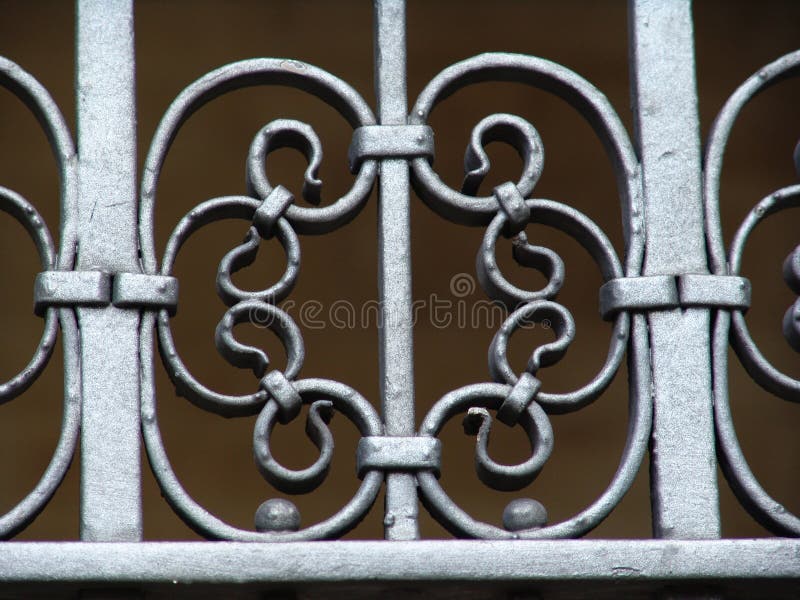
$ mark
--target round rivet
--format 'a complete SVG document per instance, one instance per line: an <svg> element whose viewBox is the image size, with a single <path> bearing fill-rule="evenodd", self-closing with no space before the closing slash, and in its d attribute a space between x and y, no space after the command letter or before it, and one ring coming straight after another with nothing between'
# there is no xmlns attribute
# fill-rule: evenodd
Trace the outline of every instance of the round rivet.
<svg viewBox="0 0 800 600"><path fill-rule="evenodd" d="M514 499L507 505L503 512L503 524L506 530L514 532L523 530L543 527L547 523L548 517L546 508L538 501L528 498Z"/></svg>
<svg viewBox="0 0 800 600"><path fill-rule="evenodd" d="M255 514L255 527L258 532L276 532L297 531L300 526L300 514L298 508L290 501L285 499L275 498L263 502L258 508Z"/></svg>

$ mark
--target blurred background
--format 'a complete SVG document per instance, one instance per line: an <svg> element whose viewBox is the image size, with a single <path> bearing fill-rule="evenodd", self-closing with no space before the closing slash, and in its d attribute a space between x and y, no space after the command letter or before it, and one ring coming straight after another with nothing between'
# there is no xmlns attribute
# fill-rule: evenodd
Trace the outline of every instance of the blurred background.
<svg viewBox="0 0 800 600"><path fill-rule="evenodd" d="M374 107L371 4L367 1L136 1L139 159L142 163L157 124L174 97L188 84L219 65L250 57L288 57L312 63L346 80ZM568 66L603 90L631 132L625 1L408 1L408 105L434 75L453 62L484 51L508 51L537 55ZM160 254L176 221L197 203L221 195L244 193L244 163L250 141L260 127L278 117L310 122L323 141L323 203L331 203L353 183L345 162L352 129L327 105L301 92L277 88L239 90L209 104L187 122L168 156L159 188L156 230ZM436 170L450 186L460 186L464 150L472 128L483 116L500 111L522 115L540 131L546 152L544 173L534 195L571 204L595 220L622 252L620 210L613 172L599 141L582 118L561 100L519 84L476 85L451 97L434 111L431 122L436 134ZM616 468L625 441L627 421L627 374L623 368L602 398L577 413L553 417L555 450L539 478L522 493L491 492L478 481L473 468L473 442L455 418L444 431L442 483L453 498L476 518L499 524L503 507L514 497L530 496L546 504L552 523L566 519L589 504L604 490ZM303 327L307 356L301 376L334 378L355 388L379 407L375 316L346 323L330 312L345 301L357 309L378 298L375 194L354 222L329 235L302 237L302 272L287 310L300 322L303 302L320 303L324 325ZM252 459L252 418L222 419L177 397L159 362L157 366L159 421L174 468L187 491L210 511L237 526L251 528L255 509L266 499L279 496L258 474ZM702 139L723 103L742 81L763 65L800 46L800 4L790 1L747 2L700 0L694 6ZM800 134L800 81L787 81L768 91L746 108L732 134L722 181L722 216L727 241L751 207L771 191L797 181L790 156ZM247 222L230 220L205 227L187 243L176 262L182 297L172 330L186 366L206 385L233 394L253 391L257 383L251 372L230 367L216 352L212 334L225 309L213 288L218 261L247 233ZM760 390L731 354L731 404L744 453L764 487L792 512L800 513L800 408ZM42 82L75 128L73 4L62 0L1 0L0 54L20 64ZM29 493L49 460L60 426L63 370L58 350L42 378L24 395L0 408L0 513ZM539 373L546 391L567 391L586 383L605 361L611 328L598 317L597 292L602 278L589 256L569 237L543 227L528 227L530 241L556 249L566 261L567 279L559 300L573 312L579 333L564 361ZM441 395L460 386L489 380L485 354L499 322L458 323L458 311L446 326L423 309L414 328L417 423ZM800 376L797 358L780 333L781 317L794 298L781 279L781 262L798 242L796 214L784 213L759 227L747 249L743 272L753 282L753 305L747 320L764 354L788 374ZM434 297L466 310L484 297L479 289L451 290L454 277L474 274L474 258L484 230L445 222L414 197L412 211L414 297L429 304ZM0 93L0 184L20 192L38 207L54 233L58 227L58 175L45 138L32 115L7 90ZM0 379L8 379L27 363L41 332L41 322L31 311L33 277L40 270L33 245L15 220L0 214L0 245L2 289ZM295 498L307 526L334 513L359 486L354 473L355 430L341 414L332 423L337 449L329 478L316 492ZM78 535L78 458L50 505L19 539L75 539ZM592 537L650 537L649 467L644 463L630 492ZM163 500L143 454L144 535L149 539L196 539ZM309 465L317 455L299 420L276 428L276 455L289 467ZM262 288L279 277L284 267L283 252L275 241L263 243L256 263L236 275L240 287ZM723 534L730 537L768 536L740 507L720 475ZM299 193L305 162L300 153L282 149L266 165L269 178ZM510 146L489 145L492 168L483 190L517 177L521 163ZM496 426L491 451L498 460L509 462L527 457L523 430ZM513 336L510 352L514 366L521 369L533 347L552 338L538 327ZM543 282L541 276L512 262L509 242L498 247L500 267L518 285L532 289ZM239 338L265 349L278 367L285 361L275 337L260 328L241 326ZM382 497L350 538L382 537ZM420 524L424 538L450 537L422 508Z"/></svg>

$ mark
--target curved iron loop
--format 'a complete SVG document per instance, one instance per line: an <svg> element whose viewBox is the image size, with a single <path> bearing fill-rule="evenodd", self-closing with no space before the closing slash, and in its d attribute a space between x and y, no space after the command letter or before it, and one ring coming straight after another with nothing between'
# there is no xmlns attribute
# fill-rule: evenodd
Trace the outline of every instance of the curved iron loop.
<svg viewBox="0 0 800 600"><path fill-rule="evenodd" d="M331 517L298 531L278 530L249 531L232 526L208 512L193 499L180 484L169 460L158 425L152 363L153 329L155 314L144 313L140 346L143 370L141 397L141 412L144 441L151 467L164 496L176 512L193 530L210 539L271 542L300 541L337 538L357 525L373 505L383 481L383 473L374 470L366 473L359 488L349 502ZM320 400L323 404L316 409L324 411L324 403L330 402L333 408L354 423L362 436L379 436L383 434L383 427L380 419L371 404L353 389L341 383L322 379L305 379L292 382L292 387L305 404L313 405ZM256 439L254 434L254 445L259 446L266 438ZM277 406L277 402L271 401L264 406ZM324 426L321 421L316 424L322 432Z"/></svg>
<svg viewBox="0 0 800 600"><path fill-rule="evenodd" d="M156 273L156 260L153 227L157 186L163 164L170 147L184 122L201 107L218 96L240 88L259 85L282 85L297 88L316 96L336 109L353 128L375 124L375 117L366 102L351 86L329 73L312 65L292 60L264 58L246 60L226 65L208 73L183 90L165 113L154 136L143 170L139 219L140 242L144 270L148 273ZM268 125L256 135L248 157L248 182L263 201L268 183L263 173L263 160L271 149L289 145L311 154L303 193L313 203L316 185L316 165L321 156L312 128L296 121L278 120ZM377 173L376 160L366 160L362 164L351 189L334 203L323 207L305 207L292 204L286 208L285 217L298 233L319 234L334 230L353 219L367 200Z"/></svg>
<svg viewBox="0 0 800 600"><path fill-rule="evenodd" d="M800 536L800 518L790 512L766 492L750 468L739 443L730 408L727 379L729 338L739 360L751 377L766 390L785 400L800 402L800 382L775 368L761 352L750 334L743 312L718 310L713 335L714 410L720 466L729 484L742 505L755 520L774 534L784 536ZM743 221L732 242L729 256L730 274L738 274L746 241L753 229L766 217L786 209L800 207L800 185L794 185L778 191L759 202ZM796 335L797 322L795 308L791 307L784 316L783 333L791 344ZM794 282L791 276L786 276L791 288ZM786 261L791 269L792 255Z"/></svg>
<svg viewBox="0 0 800 600"><path fill-rule="evenodd" d="M280 302L288 296L294 287L299 274L301 253L299 241L294 231L285 219L279 218L276 222L276 236L286 252L286 269L278 282L262 290L256 291L247 291L240 288L232 281L232 274L252 264L256 258L261 241L261 237L255 226L250 227L242 244L227 253L220 262L217 273L216 285L218 295L226 305L231 306L240 301L247 300L258 300L274 304Z"/></svg>
<svg viewBox="0 0 800 600"><path fill-rule="evenodd" d="M333 416L333 404L328 400L317 400L311 404L306 422L306 433L320 452L319 456L313 464L305 469L295 470L284 467L272 454L270 447L270 436L275 425L279 420L279 407L276 401L268 401L262 410L256 423L254 431L254 455L256 464L263 477L278 490L292 494L304 494L315 490L324 480L327 475L333 455L334 443L333 437L327 426Z"/></svg>
<svg viewBox="0 0 800 600"><path fill-rule="evenodd" d="M252 223L255 213L262 203L258 200L248 196L232 195L207 200L199 204L186 213L176 225L167 241L165 248L160 271L161 275L173 275L175 262L182 247L193 234L203 227L217 221L228 219L241 219Z"/></svg>
<svg viewBox="0 0 800 600"><path fill-rule="evenodd" d="M636 335L632 336L631 362L635 367L631 373L632 398L628 434L620 463L607 489L589 506L576 515L562 522L546 526L540 517L547 512L533 500L512 500L504 512L505 529L473 519L446 494L433 471L420 471L416 473L422 504L441 524L457 537L487 539L545 539L577 537L591 530L604 519L619 502L632 483L647 450L652 422L652 398L650 394L650 371L646 369L648 357L647 325L644 315L632 315ZM474 421L466 423L468 428L478 425L478 439L476 443L476 467L483 482L497 489L520 489L508 484L523 472L532 481L552 449L552 428L539 403L538 389L534 384L525 395L526 406L520 421L531 439L533 454L523 465L511 467L495 464L488 455L489 418L486 409L497 410L499 418L504 405L514 396L516 386L493 383L483 383L466 386L448 393L435 403L422 422L418 435L436 437L448 421L457 414L472 411ZM506 519L506 512L517 513L518 504L528 508L535 505L541 510L524 510L523 518ZM538 437L534 443L530 430L536 430Z"/></svg>
<svg viewBox="0 0 800 600"><path fill-rule="evenodd" d="M499 269L496 259L496 244L509 218L503 211L499 211L488 227L476 259L476 271L482 287L491 298L517 311L536 302L556 313L540 317L552 321L548 326L572 323L572 317L560 314L567 309L548 301L556 296L564 280L564 269L562 260L553 251L528 244L526 235L522 232L516 236L514 250L516 259L525 266L532 266L544 273L549 280L543 289L530 291L521 289L508 281ZM612 244L600 228L580 211L566 205L550 200L533 199L524 201L530 213L529 222L537 223L563 231L575 239L594 259L601 271L604 281L623 276L623 270ZM586 385L572 392L559 394L540 392L536 399L549 413L562 413L578 409L596 399L610 383L622 362L629 338L630 316L621 311L615 318L607 360L598 374ZM503 356L508 337L525 319L511 315L498 332L489 351L490 370L495 380L513 384L517 377L494 351L501 346ZM537 369L553 362L542 363L540 355L535 353L528 370ZM574 324L564 330L570 331L568 345L574 335ZM545 356L550 355L549 345L541 350ZM561 355L555 354L548 360L559 360Z"/></svg>
<svg viewBox="0 0 800 600"><path fill-rule="evenodd" d="M287 269L277 283L261 291L247 291L239 289L232 281L231 274L254 259L260 239L251 225L244 243L225 255L220 264L217 276L217 290L227 305L235 307L240 301L245 303L235 311L242 323L247 315L256 326L272 328L283 341L293 340L291 344L302 352L302 338L296 326L286 314L270 305L286 297L293 287L299 270L300 250L299 242L292 228L284 218L276 220L276 236L285 249L287 257ZM171 330L170 316L166 310L161 310L157 320L160 355L178 394L185 397L201 408L226 416L257 415L266 400L266 393L262 390L249 394L236 396L219 393L204 386L190 373L178 354ZM168 240L163 257L161 274L172 275L179 250L192 234L207 224L223 219L236 218L252 222L255 214L261 205L261 201L245 196L226 196L205 201L193 208L179 221ZM251 369L260 377L268 364L266 356L258 349L246 347L240 348L230 332L234 324L224 317L218 327L217 337L226 358L236 366L242 364ZM302 362L300 357L297 370Z"/></svg>
<svg viewBox="0 0 800 600"><path fill-rule="evenodd" d="M548 417L535 401L531 401L522 415L520 422L530 441L532 454L529 458L520 464L512 465L499 464L490 457L488 450L489 439L492 423L492 417L486 409L481 407L469 407L463 422L464 431L469 435L477 435L475 461L476 472L483 483L494 489L502 491L517 491L531 483L539 473L552 452L553 444L553 431Z"/></svg>
<svg viewBox="0 0 800 600"><path fill-rule="evenodd" d="M265 126L256 134L248 152L246 174L246 178L248 193L263 200L267 198L274 188L270 183L265 172L266 157L273 151L282 148L293 148L303 153L309 164L304 174L304 182L302 188L302 195L305 201L315 206L320 204L322 182L318 177L323 155L322 144L312 127L299 121L287 119L279 119L271 122Z"/></svg>
<svg viewBox="0 0 800 600"><path fill-rule="evenodd" d="M461 193L447 186L434 171L428 157L412 158L412 182L417 193L428 206L451 222L488 226L476 260L477 277L489 297L513 311L494 338L489 350L489 368L497 383L470 385L448 393L435 404L420 427L420 435L436 436L445 422L458 412L467 412L464 429L476 435L476 467L480 479L495 489L518 490L532 481L552 450L552 429L545 413L562 413L576 410L593 401L606 389L618 371L630 339L631 415L626 445L618 468L605 492L578 515L552 526L546 526L546 509L533 499L512 500L503 515L504 529L474 520L445 493L432 472L421 471L416 474L423 503L437 520L457 536L488 539L576 537L592 529L614 508L631 484L646 451L652 422L652 405L646 318L621 311L616 315L606 363L590 382L573 392L554 394L541 391L541 382L533 376L540 368L561 360L576 332L568 309L553 302L565 279L564 263L554 251L530 243L524 229L531 222L556 228L578 241L600 267L604 280L640 275L644 254L644 231L640 165L624 126L604 95L577 74L557 64L531 56L489 52L451 65L434 78L421 93L408 119L409 125L425 125L435 105L465 86L490 81L510 81L531 85L561 97L585 116L605 146L618 180L626 254L624 269L607 237L599 227L579 211L550 200L528 199L542 172L544 155L541 139L533 126L519 117L497 113L482 120L473 130L465 158L465 179ZM487 409L498 411L496 417L508 425L522 424L531 442L532 456L519 466L498 465L487 453L492 420ZM484 146L496 140L510 143L523 158L524 172L518 183L508 182L495 187L491 197L474 197L490 167ZM527 320L555 328L556 340L537 348L519 378L511 369L506 356L508 337ZM504 277L496 261L496 246L499 236L512 237L512 255L518 264L539 270L546 278L545 286L536 290L520 289ZM637 335L629 336L632 322Z"/></svg>
<svg viewBox="0 0 800 600"><path fill-rule="evenodd" d="M266 400L266 393L262 390L247 395L229 395L215 391L203 385L195 378L184 364L177 351L172 334L170 322L170 316L166 308L159 311L156 323L158 332L159 354L170 379L175 387L176 394L186 398L197 406L205 410L228 417L253 415L258 413Z"/></svg>
<svg viewBox="0 0 800 600"><path fill-rule="evenodd" d="M535 291L525 291L509 282L503 275L496 262L496 242L500 227L496 228L489 224L476 260L476 273L482 288L490 298L501 303L509 310L514 310L523 302L541 299L554 299L562 287L565 277L565 267L560 255L548 248L530 244L524 231L519 233L512 239L512 256L519 265L535 269L544 275L547 281L544 287Z"/></svg>
<svg viewBox="0 0 800 600"><path fill-rule="evenodd" d="M59 168L61 212L59 251L52 268L60 270L72 270L75 261L77 244L77 155L70 129L57 105L49 93L32 75L10 60L0 56L0 86L7 89L23 102L28 109L32 112L43 129ZM22 219L23 225L27 227Z"/></svg>
<svg viewBox="0 0 800 600"><path fill-rule="evenodd" d="M294 378L300 370L304 357L302 336L296 324L285 312L273 305L256 300L247 300L239 303L227 311L217 327L215 335L215 343L221 355L233 365L242 368L251 368L257 377L261 377L270 363L263 351L237 342L233 334L233 328L236 324L249 322L257 326L271 329L281 341L287 353L287 376ZM176 350L170 327L170 317L166 310L161 310L158 315L158 327L160 354L177 394L186 398L199 407L224 416L245 416L258 413L267 399L266 391L262 390L247 395L232 396L213 391L199 382L184 365Z"/></svg>
<svg viewBox="0 0 800 600"><path fill-rule="evenodd" d="M507 353L508 340L512 333L522 327L540 325L554 330L556 339L552 342L541 345L533 351L526 367L528 373L535 375L541 367L551 366L561 360L575 337L575 326L573 318L567 309L559 304L547 301L535 301L524 305L511 314L496 333L489 348L488 355L489 369L494 381L513 385L518 378L508 362Z"/></svg>
<svg viewBox="0 0 800 600"><path fill-rule="evenodd" d="M445 69L429 82L418 98L408 118L409 125L425 125L437 104L466 86L491 81L509 81L530 85L557 95L577 109L590 123L606 147L618 179L622 199L626 242L632 250L629 260L635 269L641 264L640 252L643 245L641 221L642 210L638 160L624 126L604 95L582 77L560 65L533 56L505 53L485 53L456 63ZM523 157L524 171L517 185L521 196L528 197L533 190L543 163L543 151L533 151L537 147L541 149L541 140L533 127L521 118L499 113L481 121L473 131L465 163L467 174L463 193L452 189L441 180L424 156L411 161L414 187L417 194L431 208L448 220L467 225L486 225L499 210L496 197L475 197L467 193L475 193L489 162L482 149L483 142L504 141L514 146Z"/></svg>
<svg viewBox="0 0 800 600"><path fill-rule="evenodd" d="M742 505L756 521L775 534L783 536L800 536L800 518L790 513L767 493L753 474L742 451L735 429L730 408L728 384L728 348L729 340L746 371L761 387L785 400L800 401L800 382L776 369L761 353L751 336L742 311L717 309L712 337L713 361L714 411L718 456L722 470L729 484ZM761 69L745 81L730 97L713 123L706 147L704 162L704 196L707 244L710 264L714 274L739 274L744 247L752 230L768 216L800 204L800 184L786 187L764 198L754 207L741 224L731 244L730 250L726 253L720 218L720 181L725 152L731 131L743 107L764 90L789 77L800 75L800 51L794 51L779 58ZM784 317L784 334L791 343L796 336L795 313L791 308ZM797 282L793 275L793 263L791 256L784 265L785 279L793 289ZM794 157L796 169L798 165L798 151L795 147Z"/></svg>
<svg viewBox="0 0 800 600"><path fill-rule="evenodd" d="M43 219L34 206L17 193L4 187L0 187L0 211L7 213L23 225L36 247L42 270L47 271L54 268L56 260L55 248L49 231ZM18 373L0 385L0 403L10 401L24 392L36 380L47 365L55 345L58 329L58 310L50 306L46 311L43 332L37 347L27 365Z"/></svg>
<svg viewBox="0 0 800 600"><path fill-rule="evenodd" d="M465 175L461 190L462 194L476 197L481 184L490 169L490 160L484 148L487 144L498 141L510 144L518 153L523 161L523 171L517 184L518 188L532 191L541 176L544 164L544 148L538 132L529 122L515 115L498 113L483 118L474 128L465 154L464 165Z"/></svg>
<svg viewBox="0 0 800 600"><path fill-rule="evenodd" d="M779 502L772 498L761 485L750 468L739 443L730 408L727 377L728 355L728 336L731 318L729 311L718 310L714 325L712 342L714 374L714 413L716 432L717 453L721 469L732 490L742 505L754 519L773 534L788 537L800 537L800 517L792 514Z"/></svg>
<svg viewBox="0 0 800 600"><path fill-rule="evenodd" d="M49 362L57 339L59 324L63 333L64 355L64 393L62 422L58 440L49 463L36 485L22 500L0 517L0 539L9 539L25 529L46 506L61 483L70 465L78 443L81 417L80 374L77 320L73 309L49 307L45 310L43 332L37 347L27 365L18 373L0 385L0 404L18 397L36 381ZM57 259L54 244L47 226L35 207L14 191L0 186L0 210L15 218L26 230L35 244L43 272L56 268Z"/></svg>
<svg viewBox="0 0 800 600"><path fill-rule="evenodd" d="M287 379L294 379L300 371L304 358L304 346L301 332L289 315L277 306L256 300L246 300L236 304L227 311L217 326L215 333L215 344L219 352L230 364L239 368L251 369L256 377L262 377L269 366L269 359L262 350L237 342L232 331L235 325L248 322L263 328L268 328L276 334L286 351L287 359L285 374Z"/></svg>
<svg viewBox="0 0 800 600"><path fill-rule="evenodd" d="M531 400L520 416L519 422L525 430L531 442L532 457L518 465L510 466L497 464L488 454L488 441L492 421L487 410L498 410L512 391L512 386L501 384L484 383L469 385L448 393L435 403L420 425L419 435L437 437L447 422L460 413L466 413L463 423L465 434L477 435L475 465L480 479L492 488L502 490L517 490L528 484L536 477L552 451L553 435L549 420L537 403ZM428 473L435 482L437 477L432 473Z"/></svg>
<svg viewBox="0 0 800 600"><path fill-rule="evenodd" d="M72 270L75 261L77 242L77 162L75 148L69 128L57 105L49 93L32 75L10 60L0 57L0 86L10 91L31 111L44 131L58 166L60 185L60 239L57 253L50 233L43 219L33 206L17 193L6 188L0 188L0 209L16 219L27 231L36 247L43 270ZM46 506L61 483L70 465L78 443L81 420L79 346L77 321L73 310L68 308L48 308L44 314L45 321L42 336L32 357L22 371L0 385L0 404L19 396L36 380L48 363L54 347L60 325L64 350L64 388L63 411L59 437L49 463L34 488L12 508L0 517L0 538L9 539L26 528Z"/></svg>
<svg viewBox="0 0 800 600"><path fill-rule="evenodd" d="M751 336L742 311L731 311L731 343L740 361L750 376L766 390L786 400L800 403L800 381L785 374L774 367L761 352ZM762 199L745 218L733 239L729 253L729 270L732 275L740 274L742 258L748 237L758 224L771 215L784 210L800 206L800 184L784 188ZM796 322L793 309L791 307L784 317L784 334L790 341Z"/></svg>
<svg viewBox="0 0 800 600"><path fill-rule="evenodd" d="M300 530L300 513L290 501L268 498L255 513L256 532L237 529L208 513L185 492L172 471L158 427L151 369L153 325L157 324L161 357L178 392L203 409L230 417L260 413L254 432L254 454L259 470L277 489L300 494L313 490L326 478L333 451L333 438L326 424L336 409L352 421L364 436L381 436L383 425L371 405L351 388L335 382L318 379L295 381L304 359L303 340L295 322L275 304L290 294L299 273L300 247L296 232L322 234L351 221L366 203L377 173L377 160L362 160L350 191L325 207L305 207L294 204L294 197L283 185L272 186L265 173L267 155L278 148L292 147L303 153L309 163L304 175L303 198L312 205L320 204L321 183L318 174L322 159L322 145L311 126L294 120L278 119L261 128L250 145L246 166L246 179L249 196L227 196L202 202L181 219L167 242L160 273L171 274L180 248L196 230L217 220L235 218L251 222L245 240L221 259L217 274L217 292L229 308L216 328L215 341L219 353L234 366L251 369L260 380L257 393L232 397L206 388L188 371L176 351L167 310L143 313L140 348L143 364L141 411L145 442L151 465L166 498L188 525L209 538L262 541L286 541L336 538L355 526L369 510L377 495L384 475L378 470L367 470L356 494L337 514L315 525ZM354 129L376 124L369 106L350 86L325 71L294 60L255 59L227 65L200 78L179 95L163 117L150 148L143 175L139 219L143 266L146 273L157 272L153 230L156 188L165 157L182 124L205 103L226 92L252 85L289 85L317 96L340 112ZM303 403L310 404L306 430L321 455L310 467L296 471L287 469L275 460L270 450L270 436L276 422L286 423L297 416ZM286 254L287 268L278 282L260 291L246 291L233 284L232 274L254 262L261 239L277 237ZM288 354L285 372L268 371L269 359L262 350L238 342L233 333L234 326L246 322L273 330Z"/></svg>
<svg viewBox="0 0 800 600"><path fill-rule="evenodd" d="M496 249L498 239L503 235L510 217L501 209L488 225L476 258L476 274L482 287L489 297L504 304L509 310L513 310L523 303L541 299L554 299L564 283L565 269L562 259L552 250L530 244L527 235L522 231L512 238L512 254L518 264L536 269L546 277L547 283L540 290L526 290L518 287L507 280L497 264ZM568 234L581 244L589 253L598 265L605 281L623 276L623 270L612 244L604 233L594 222L581 212L564 204L550 200L530 199L524 201L529 214L528 223L545 225Z"/></svg>
<svg viewBox="0 0 800 600"><path fill-rule="evenodd" d="M707 142L704 159L704 198L707 239L710 265L714 274L727 274L727 255L721 227L719 189L725 151L731 131L742 109L757 95L783 80L800 74L800 50L785 55L765 66L746 80L728 99L712 125Z"/></svg>

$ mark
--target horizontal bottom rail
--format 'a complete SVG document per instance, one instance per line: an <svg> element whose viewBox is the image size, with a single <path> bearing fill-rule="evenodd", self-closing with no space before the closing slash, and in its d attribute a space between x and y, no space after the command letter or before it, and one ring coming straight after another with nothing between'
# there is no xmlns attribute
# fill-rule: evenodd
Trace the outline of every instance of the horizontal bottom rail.
<svg viewBox="0 0 800 600"><path fill-rule="evenodd" d="M545 598L613 597L624 589L630 598L658 589L707 590L725 594L725 598L791 598L800 591L800 540L770 538L702 541L625 540L513 541L431 541L411 542L355 541L286 543L186 542L101 543L85 542L9 542L0 544L0 596L4 598L69 595L78 590L107 589L110 598L123 589L146 591L147 598L174 597L191 593L192 597L259 598L327 598L347 592L348 597L370 597L376 594L452 598L536 597L535 592Z"/></svg>

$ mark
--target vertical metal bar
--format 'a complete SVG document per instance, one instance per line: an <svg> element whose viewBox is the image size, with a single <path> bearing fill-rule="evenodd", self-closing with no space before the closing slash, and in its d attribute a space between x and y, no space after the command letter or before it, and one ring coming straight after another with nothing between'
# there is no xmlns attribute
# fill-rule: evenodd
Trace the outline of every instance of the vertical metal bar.
<svg viewBox="0 0 800 600"><path fill-rule="evenodd" d="M701 179L701 163L691 0L630 0L630 14L634 104L638 143L642 162L647 241L644 275L707 273ZM654 418L651 451L652 502L655 536L665 538L717 538L720 530L712 402L710 351L710 310L700 308L655 312L648 316L653 374Z"/></svg>
<svg viewBox="0 0 800 600"><path fill-rule="evenodd" d="M379 287L381 310L381 322L379 328L379 344L382 409L386 426L386 436L410 436L415 434L413 367L409 169L407 161L402 159L381 160L379 186ZM375 39L374 43L376 91L380 125L406 124L407 116L405 22L405 0L374 0ZM415 476L408 473L389 473L387 477L385 520L385 538L393 540L418 539L418 507Z"/></svg>
<svg viewBox="0 0 800 600"><path fill-rule="evenodd" d="M133 10L132 0L77 0L77 118L79 173L79 232L77 269L112 272L138 272L136 190L136 154L134 80ZM103 308L79 308L78 315L80 325L83 398L81 457L81 538L94 541L141 540L139 384L138 334L139 314L137 310L123 310L110 306Z"/></svg>

